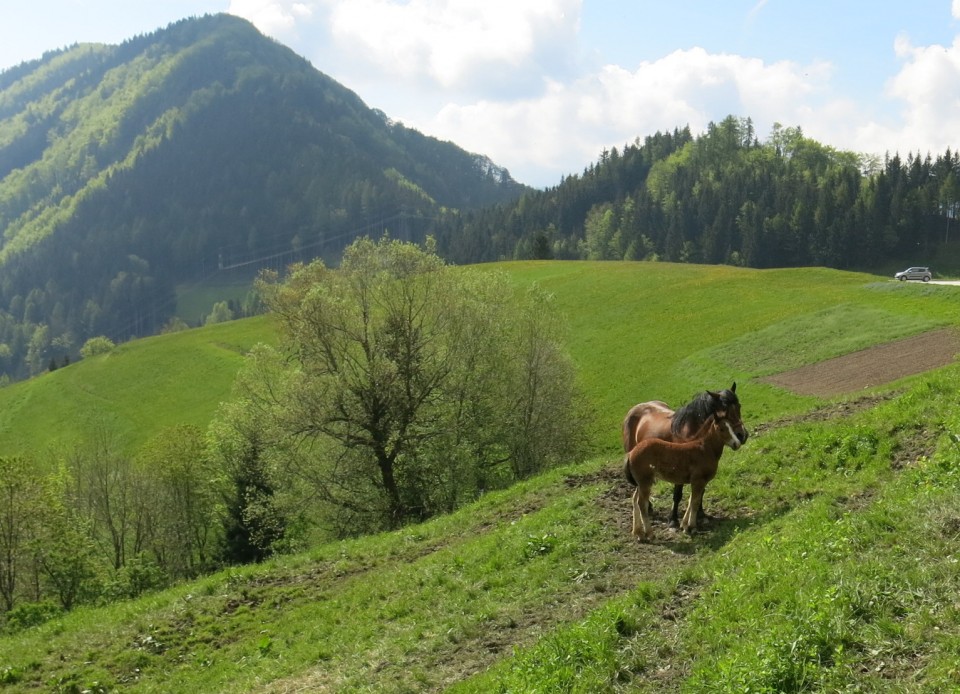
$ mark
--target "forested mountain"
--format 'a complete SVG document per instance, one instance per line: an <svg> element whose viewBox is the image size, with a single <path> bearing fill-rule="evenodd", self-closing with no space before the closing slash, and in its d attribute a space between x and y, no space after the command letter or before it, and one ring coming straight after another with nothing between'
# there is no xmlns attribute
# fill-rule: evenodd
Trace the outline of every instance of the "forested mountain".
<svg viewBox="0 0 960 694"><path fill-rule="evenodd" d="M118 46L77 45L0 72L0 373L21 378L75 354L88 336L105 334L116 340L157 332L172 315L175 283L205 277L221 268L271 257L334 255L368 224L389 220L393 236L419 237L441 208L466 209L515 199L525 189L488 159L394 123L288 49L267 38L242 19L219 15L185 20Z"/></svg>
<svg viewBox="0 0 960 694"><path fill-rule="evenodd" d="M513 258L655 259L764 267L815 265L867 269L885 262L924 264L947 243L960 201L960 158L949 150L938 157L892 154L881 160L835 150L805 137L799 128L778 126L762 141L750 120L730 116L695 137L687 127L655 134L602 154L598 162L542 192L526 188L490 160L399 125L240 18L218 15L185 20L118 46L77 45L0 73L0 378L22 378L75 356L87 337L105 335L116 340L159 332L175 311L174 287L241 265L253 270L267 258L280 264L321 255L333 258L360 233L418 240L432 233L444 258L462 264Z"/></svg>
<svg viewBox="0 0 960 694"><path fill-rule="evenodd" d="M920 265L952 235L960 238L954 219L960 205L960 157L949 150L938 157L889 155L883 160L835 150L803 136L801 129L779 126L761 143L750 120L730 116L695 138L687 128L656 134L618 150L604 152L599 162L548 190L528 192L516 202L450 215L437 233L441 251L456 262L517 258L654 259L764 267L820 265L842 269L874 267L886 261Z"/></svg>

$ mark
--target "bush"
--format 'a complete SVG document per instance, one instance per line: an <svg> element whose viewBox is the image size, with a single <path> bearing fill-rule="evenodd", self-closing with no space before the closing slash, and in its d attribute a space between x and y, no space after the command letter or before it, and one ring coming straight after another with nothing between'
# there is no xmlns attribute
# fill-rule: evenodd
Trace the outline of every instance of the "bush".
<svg viewBox="0 0 960 694"><path fill-rule="evenodd" d="M114 348L116 344L106 336L96 336L87 340L80 350L81 357L84 358L110 353Z"/></svg>
<svg viewBox="0 0 960 694"><path fill-rule="evenodd" d="M117 571L114 577L105 590L105 596L109 599L135 598L147 592L158 590L167 587L170 583L170 579L166 572L150 557L142 553L125 562L127 563Z"/></svg>
<svg viewBox="0 0 960 694"><path fill-rule="evenodd" d="M274 272L261 277L256 288L280 323L281 350L264 347L252 351L235 387L235 409L254 425L232 432L225 426L218 447L245 477L270 462L313 488L335 533L345 535L394 528L452 510L486 490L579 458L583 409L572 363L562 347L564 324L549 294L536 287L520 294L502 273L452 268L436 255L430 242L423 248L384 237L380 242L360 238L345 250L340 268L329 269L320 261L293 267L282 283ZM242 516L238 529L253 525L271 532L254 545L264 548L283 537L269 503L274 488L252 487L241 478L233 514ZM239 534L234 545L240 549L250 544ZM249 452L252 461L237 466Z"/></svg>
<svg viewBox="0 0 960 694"><path fill-rule="evenodd" d="M7 630L12 633L42 624L62 614L62 608L53 602L44 601L33 603L20 603L6 614Z"/></svg>

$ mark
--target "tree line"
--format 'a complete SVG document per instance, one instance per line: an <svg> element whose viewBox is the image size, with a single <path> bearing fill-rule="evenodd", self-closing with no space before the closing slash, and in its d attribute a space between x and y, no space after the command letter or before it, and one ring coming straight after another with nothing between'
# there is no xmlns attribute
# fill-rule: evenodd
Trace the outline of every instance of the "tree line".
<svg viewBox="0 0 960 694"><path fill-rule="evenodd" d="M86 443L58 455L50 473L37 474L37 462L21 457L0 457L0 628L21 629L81 603L99 603L133 596L227 565L261 560L274 553L298 550L314 540L393 529L454 510L467 501L580 456L587 411L576 388L573 364L562 347L564 326L548 295L536 288L519 293L502 273L448 266L432 248L383 238L376 242L364 237L347 248L339 268L328 268L321 260L295 266L284 279L268 271L258 282L258 291L281 325L281 346L254 348L237 378L232 399L223 404L206 431L187 425L164 430L134 454L125 453L105 426L94 426ZM99 352L112 346L94 339L86 347Z"/></svg>
<svg viewBox="0 0 960 694"><path fill-rule="evenodd" d="M818 265L842 269L869 269L888 262L919 263L950 240L950 228L960 205L960 157L949 149L935 158L918 154L872 157L836 150L804 136L800 128L775 125L767 140L760 142L751 120L730 116L695 138L688 128L654 134L623 148L607 151L580 175L569 176L553 189L525 193L517 202L448 215L435 231L441 253L460 263L527 258L649 260L730 264L757 268Z"/></svg>

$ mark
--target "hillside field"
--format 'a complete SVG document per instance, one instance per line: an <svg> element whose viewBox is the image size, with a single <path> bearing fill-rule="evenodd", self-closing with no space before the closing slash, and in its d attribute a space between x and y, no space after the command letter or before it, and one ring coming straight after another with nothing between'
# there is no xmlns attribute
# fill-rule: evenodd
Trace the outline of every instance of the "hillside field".
<svg viewBox="0 0 960 694"><path fill-rule="evenodd" d="M131 451L165 427L186 424L205 426L213 415L219 403L229 397L233 380L246 352L257 342L274 340L269 317L254 318L169 334L118 345L111 353L91 358L0 390L0 450L5 454L20 453L33 455L41 461L65 447L75 445L97 429L109 430Z"/></svg>
<svg viewBox="0 0 960 694"><path fill-rule="evenodd" d="M81 608L38 627L0 637L0 691L267 692L319 691L594 692L643 691L946 691L960 689L960 549L960 410L956 396L960 370L956 363L831 396L795 393L771 382L771 377L893 341L960 327L960 289L824 269L750 270L722 266L544 261L498 264L521 288L535 281L551 292L570 325L565 337L594 410L591 457L480 499L452 515L392 533L322 545L302 554L226 571L154 595L101 608ZM268 317L260 317L128 343L106 354L0 390L0 453L32 452L41 464L88 435L91 426L110 426L133 451L162 428L188 422L203 427L228 393L244 352L258 340L276 340ZM726 452L704 502L714 521L691 538L665 528L668 485L656 486L655 541L639 544L630 535L630 488L623 479L619 424L629 406L653 398L679 405L701 390L726 388L735 380L751 438L738 452Z"/></svg>

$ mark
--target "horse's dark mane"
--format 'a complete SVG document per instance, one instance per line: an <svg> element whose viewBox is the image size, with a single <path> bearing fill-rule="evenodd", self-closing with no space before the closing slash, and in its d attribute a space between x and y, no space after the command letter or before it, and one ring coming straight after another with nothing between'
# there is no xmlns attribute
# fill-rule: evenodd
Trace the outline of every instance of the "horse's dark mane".
<svg viewBox="0 0 960 694"><path fill-rule="evenodd" d="M719 401L707 391L699 393L688 403L678 408L672 418L671 429L672 433L677 436L681 435L685 428L689 426L691 431L698 431L710 415L715 413L719 407L725 409L740 403L735 392L727 389L719 392Z"/></svg>
<svg viewBox="0 0 960 694"><path fill-rule="evenodd" d="M710 434L711 428L716 419L715 415L712 413L707 416L694 434L690 439L697 440L704 439Z"/></svg>

